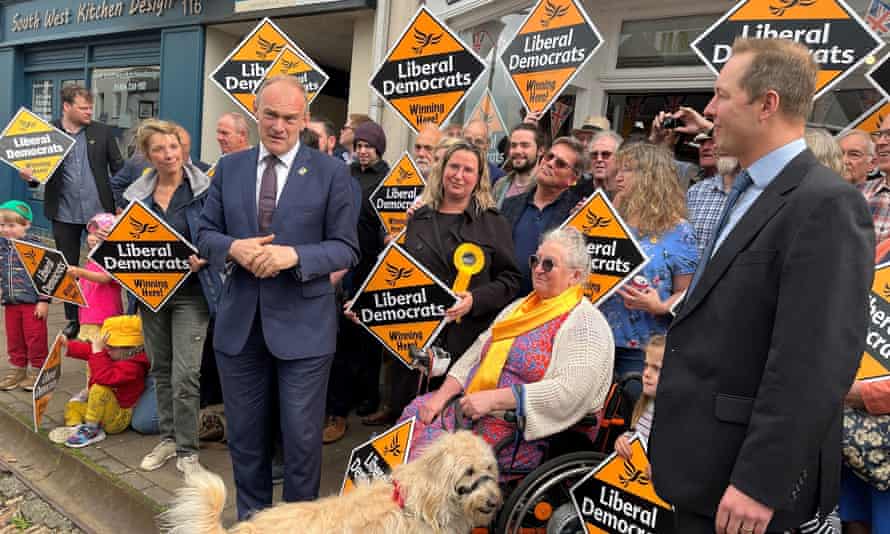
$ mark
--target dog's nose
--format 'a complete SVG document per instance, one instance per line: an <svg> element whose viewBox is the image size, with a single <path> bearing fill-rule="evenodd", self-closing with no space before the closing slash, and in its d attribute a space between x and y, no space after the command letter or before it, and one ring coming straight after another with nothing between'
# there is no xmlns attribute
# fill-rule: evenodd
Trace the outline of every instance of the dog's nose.
<svg viewBox="0 0 890 534"><path fill-rule="evenodd" d="M499 504L499 500L492 500L490 499L486 501L486 505L493 508L498 506Z"/></svg>

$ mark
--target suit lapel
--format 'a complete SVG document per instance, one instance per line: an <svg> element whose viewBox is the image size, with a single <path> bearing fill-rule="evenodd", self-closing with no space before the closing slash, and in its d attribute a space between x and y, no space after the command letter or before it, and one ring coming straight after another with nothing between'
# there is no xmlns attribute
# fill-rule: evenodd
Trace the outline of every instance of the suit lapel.
<svg viewBox="0 0 890 534"><path fill-rule="evenodd" d="M728 235L706 266L703 274L692 294L688 295L674 322L679 322L692 312L722 277L739 253L744 250L760 231L785 204L785 195L796 187L806 175L810 167L816 164L815 158L808 149L793 159L765 189Z"/></svg>
<svg viewBox="0 0 890 534"><path fill-rule="evenodd" d="M260 163L258 159L260 148L256 147L250 150L250 156L244 159L245 170L243 174L245 178L241 183L243 190L242 198L244 199L245 208L252 235L258 235L257 208L257 170ZM240 172L235 175L242 175Z"/></svg>

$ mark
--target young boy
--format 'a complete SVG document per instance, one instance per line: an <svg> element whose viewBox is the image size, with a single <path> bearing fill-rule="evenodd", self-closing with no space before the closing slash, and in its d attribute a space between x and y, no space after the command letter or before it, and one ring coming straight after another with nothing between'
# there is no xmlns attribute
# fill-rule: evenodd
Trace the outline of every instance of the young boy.
<svg viewBox="0 0 890 534"><path fill-rule="evenodd" d="M28 203L16 200L10 200L0 205L0 287L4 312L8 355L11 368L0 382L0 390L13 390L19 387L31 391L48 353L47 328L47 317L49 298L37 294L26 270L9 239L15 239L39 243L36 237L28 235L32 220L32 213Z"/></svg>
<svg viewBox="0 0 890 534"><path fill-rule="evenodd" d="M65 408L65 426L53 430L49 436L53 442L62 443L69 447L79 448L104 440L107 433L112 434L123 432L130 425L133 409L144 389L145 378L150 366L143 347L142 325L139 315L122 315L107 318L102 325L99 336L90 343L72 340L67 342L67 356L88 361L90 373L88 397L85 402L76 398L69 401Z"/></svg>

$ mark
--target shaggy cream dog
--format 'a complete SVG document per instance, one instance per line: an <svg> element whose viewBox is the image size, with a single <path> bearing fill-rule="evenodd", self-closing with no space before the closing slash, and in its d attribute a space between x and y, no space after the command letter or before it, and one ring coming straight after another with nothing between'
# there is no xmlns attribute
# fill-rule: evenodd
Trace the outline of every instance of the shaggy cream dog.
<svg viewBox="0 0 890 534"><path fill-rule="evenodd" d="M278 504L257 514L248 521L237 524L228 532L232 534L308 533L381 534L468 534L474 526L488 526L501 503L496 460L490 447L482 439L467 430L445 435L429 446L418 459L394 469L391 482L380 480L359 486L346 495L328 497L312 502ZM171 508L160 516L162 529L173 534L222 534L226 532L219 520L227 495L223 481L215 474L205 472L187 479L187 486L179 490Z"/></svg>

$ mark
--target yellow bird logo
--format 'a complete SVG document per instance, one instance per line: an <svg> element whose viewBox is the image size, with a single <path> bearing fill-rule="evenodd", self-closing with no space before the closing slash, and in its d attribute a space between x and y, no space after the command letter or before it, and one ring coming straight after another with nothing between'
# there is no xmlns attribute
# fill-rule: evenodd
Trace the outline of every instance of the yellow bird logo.
<svg viewBox="0 0 890 534"><path fill-rule="evenodd" d="M890 284L885 283L885 285L883 291L883 296L886 298L890 298Z"/></svg>
<svg viewBox="0 0 890 534"><path fill-rule="evenodd" d="M302 62L298 60L294 61L285 60L283 59L280 64L282 73L289 73L295 70L300 67Z"/></svg>
<svg viewBox="0 0 890 534"><path fill-rule="evenodd" d="M279 44L273 41L266 40L262 37L258 37L258 44L259 50L257 50L256 54L259 58L264 59L270 54L277 54L283 49L284 43Z"/></svg>
<svg viewBox="0 0 890 534"><path fill-rule="evenodd" d="M769 9L772 14L779 17L783 16L787 10L798 6L803 7L813 6L817 0L779 0L779 7L770 5Z"/></svg>
<svg viewBox="0 0 890 534"><path fill-rule="evenodd" d="M154 232L158 229L158 225L149 223L140 223L136 218L131 218L129 222L132 229L128 234L134 239L139 239L146 233L150 234Z"/></svg>
<svg viewBox="0 0 890 534"><path fill-rule="evenodd" d="M20 122L22 129L27 130L29 130L33 128L37 124L36 121L28 120L24 120Z"/></svg>
<svg viewBox="0 0 890 534"><path fill-rule="evenodd" d="M590 212L585 215L587 223L582 227L582 232L587 233L592 231L597 228L603 228L608 226L612 221L612 219L607 217L602 217Z"/></svg>
<svg viewBox="0 0 890 534"><path fill-rule="evenodd" d="M649 484L649 477L641 470L635 467L631 460L625 460L623 465L624 467L624 474L619 475L619 480L625 488L634 483L645 485Z"/></svg>
<svg viewBox="0 0 890 534"><path fill-rule="evenodd" d="M384 454L390 454L394 456L401 456L402 452L402 448L397 434L393 436L393 437L389 444L384 448Z"/></svg>
<svg viewBox="0 0 890 534"><path fill-rule="evenodd" d="M36 262L36 252L32 249L30 249L22 253L22 256L30 262L32 263Z"/></svg>
<svg viewBox="0 0 890 534"><path fill-rule="evenodd" d="M400 280L409 278L413 273L413 268L401 267L396 267L388 263L386 265L386 270L389 274L390 278L384 281L389 285L394 286Z"/></svg>
<svg viewBox="0 0 890 534"><path fill-rule="evenodd" d="M398 174L395 179L396 182L400 184L403 183L414 175L414 173L410 171L404 169L400 167L398 170Z"/></svg>
<svg viewBox="0 0 890 534"><path fill-rule="evenodd" d="M441 40L443 33L434 34L433 32L426 33L416 28L414 30L414 40L417 46L412 47L412 51L416 54L420 55L427 46L438 44Z"/></svg>
<svg viewBox="0 0 890 534"><path fill-rule="evenodd" d="M540 21L541 26L546 27L554 20L567 14L568 12L568 6L565 6L552 3L548 1L545 6L546 17Z"/></svg>

